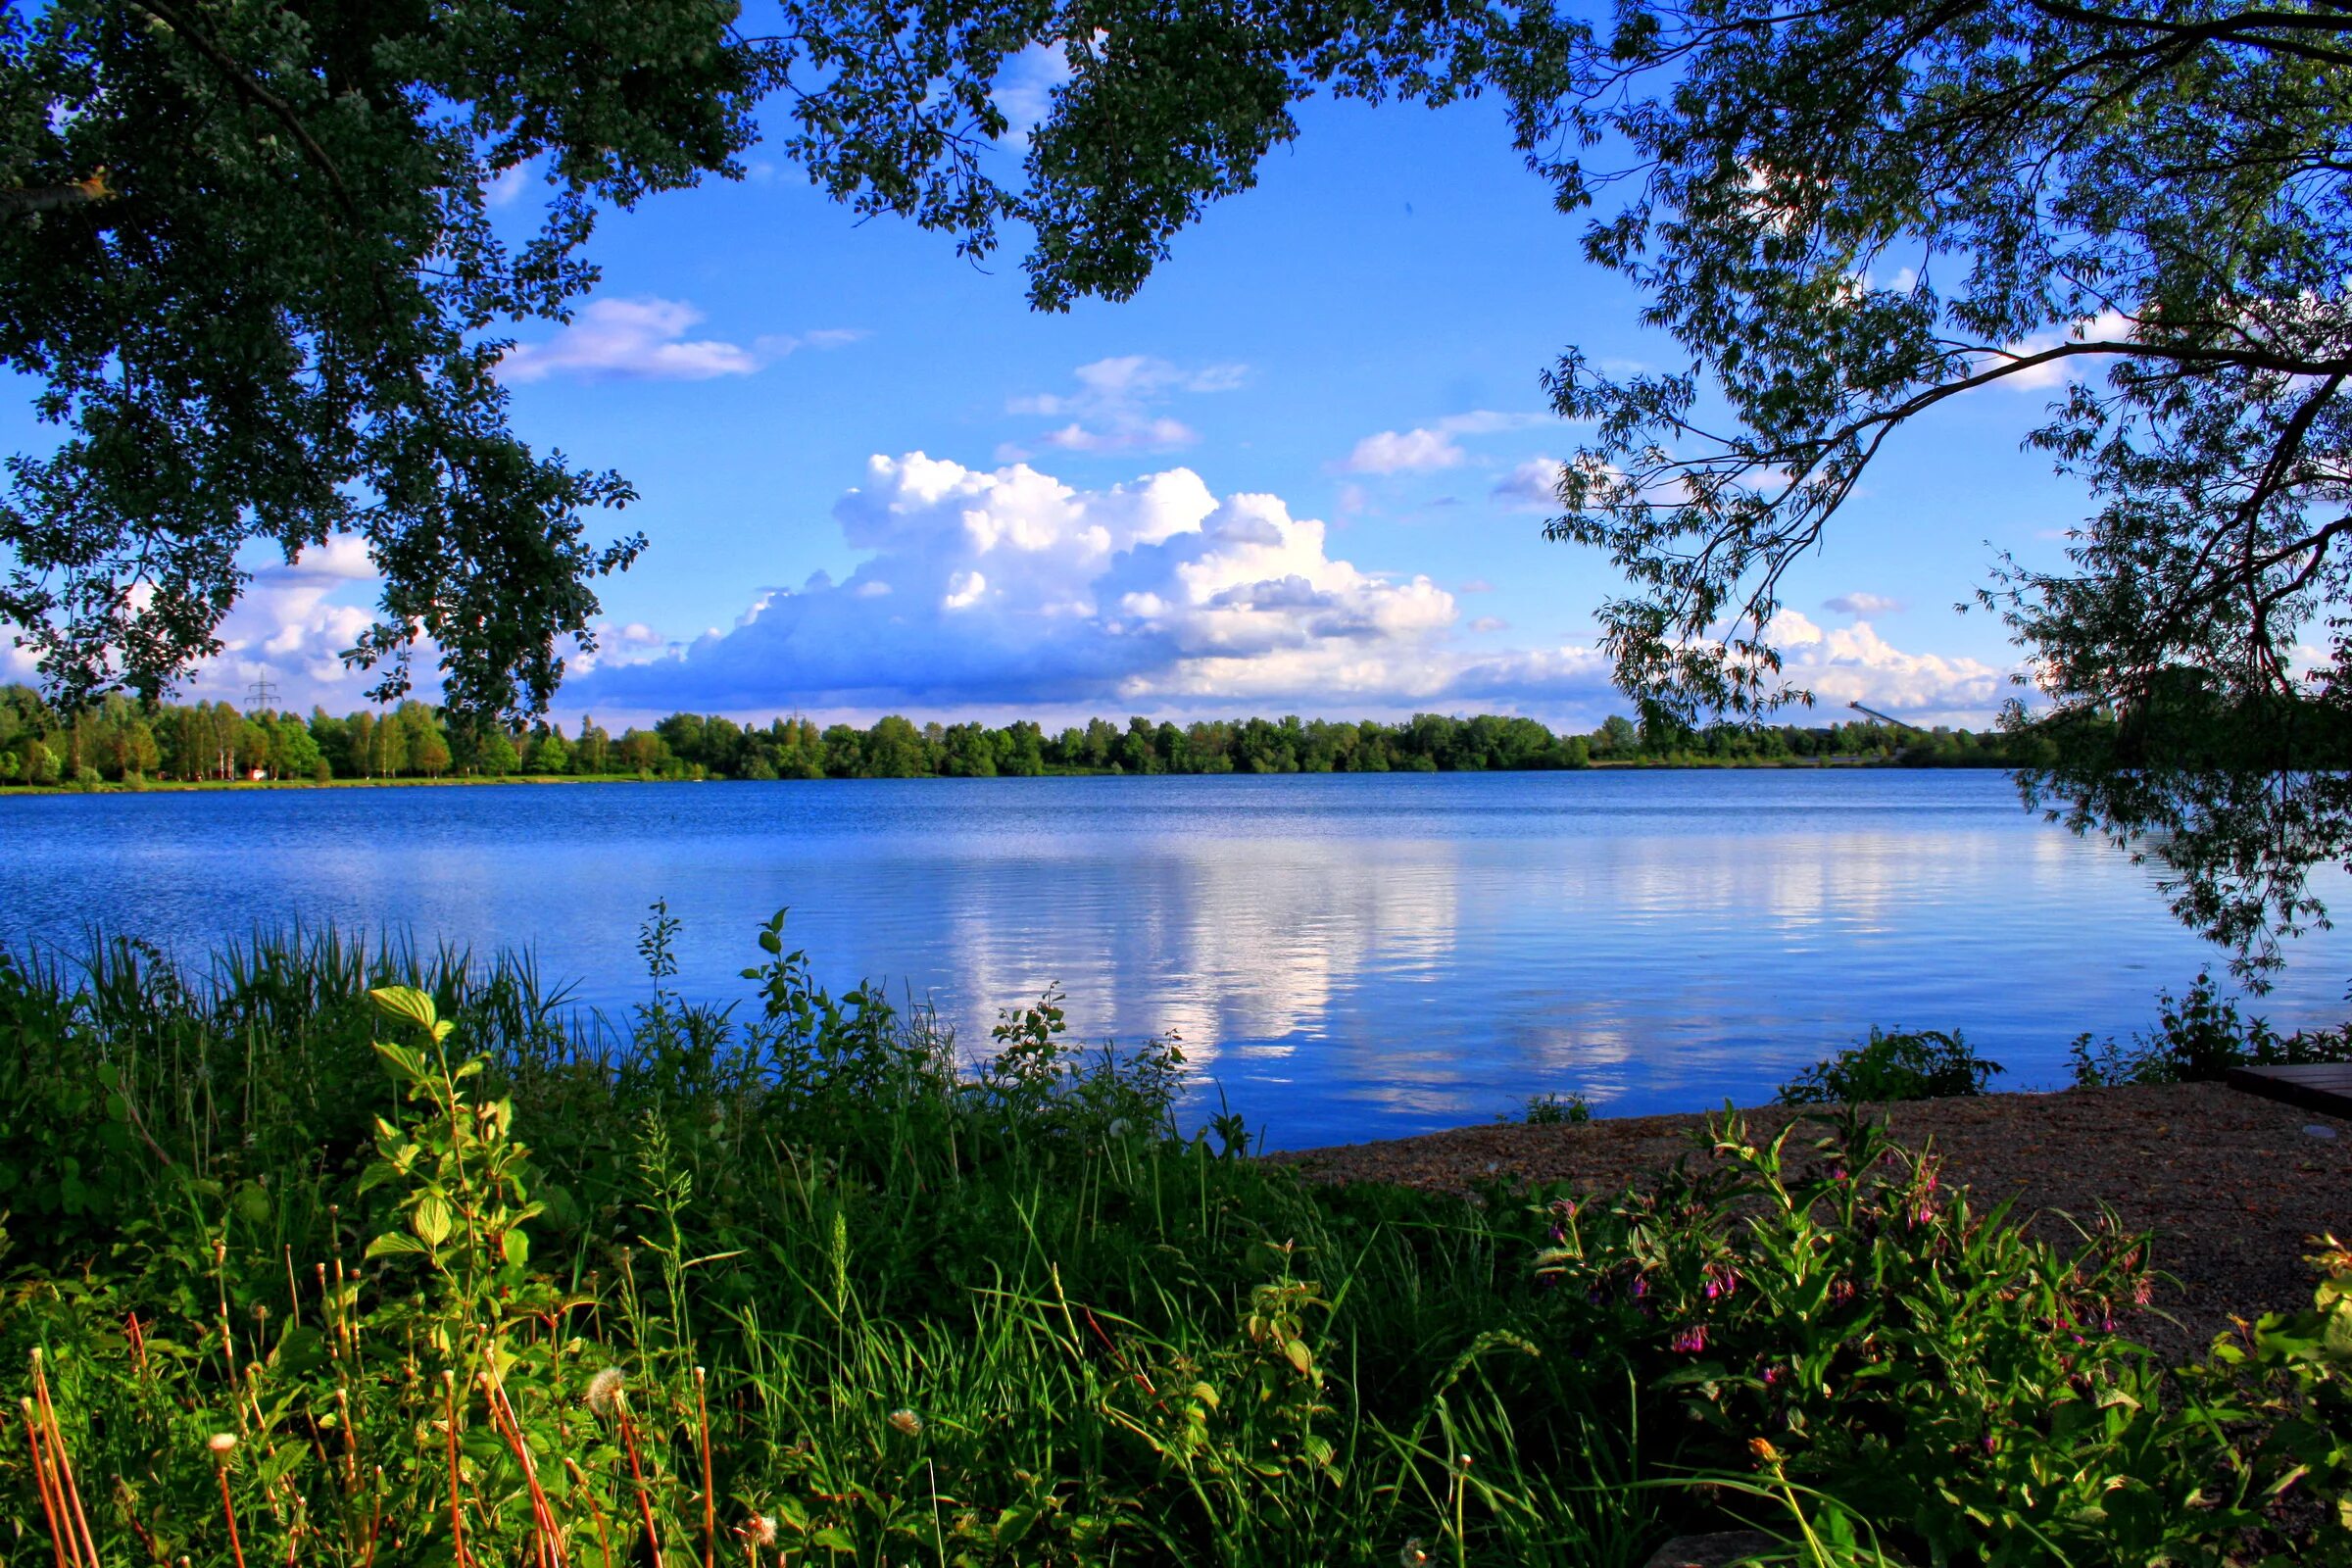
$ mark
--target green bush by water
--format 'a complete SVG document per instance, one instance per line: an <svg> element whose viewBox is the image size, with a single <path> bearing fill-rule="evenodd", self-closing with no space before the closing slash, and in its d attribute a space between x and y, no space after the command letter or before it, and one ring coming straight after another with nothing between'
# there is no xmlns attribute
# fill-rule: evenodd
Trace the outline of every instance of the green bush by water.
<svg viewBox="0 0 2352 1568"><path fill-rule="evenodd" d="M2202 970L2182 997L2160 993L2158 1028L2134 1035L2127 1045L2111 1038L2097 1043L2089 1032L2077 1037L2071 1049L2074 1081L2078 1087L2219 1081L2231 1066L2303 1064L2352 1061L2352 1025L2280 1036L2261 1017L2240 1018L2237 1002L2222 996L2210 973Z"/></svg>
<svg viewBox="0 0 2352 1568"><path fill-rule="evenodd" d="M1783 1104L1833 1103L1882 1103L1982 1094L1990 1078L2004 1069L1975 1053L1958 1031L1883 1031L1874 1025L1866 1042L1812 1066L1779 1088L1776 1100Z"/></svg>
<svg viewBox="0 0 2352 1568"><path fill-rule="evenodd" d="M1075 1050L1052 996L1002 1018L983 1062L963 1067L937 1022L865 987L832 998L770 923L742 1015L674 993L674 924L659 909L643 938L652 993L625 1020L573 1019L526 962L367 949L331 936L251 944L190 977L131 943L101 947L85 970L0 960L0 1157L9 1206L0 1357L31 1410L0 1461L11 1560L199 1563L1484 1563L1638 1564L1668 1533L1758 1521L1788 1540L1788 1561L2200 1562L2340 1550L2352 1260L2331 1250L2314 1312L2253 1330L2212 1368L2171 1381L2121 1333L2149 1277L2146 1242L2100 1224L2067 1251L2036 1245L1851 1116L1760 1144L1727 1115L1703 1157L1614 1199L1495 1191L1481 1204L1383 1188L1320 1188L1244 1154L1239 1131L1184 1136L1176 1049Z"/></svg>

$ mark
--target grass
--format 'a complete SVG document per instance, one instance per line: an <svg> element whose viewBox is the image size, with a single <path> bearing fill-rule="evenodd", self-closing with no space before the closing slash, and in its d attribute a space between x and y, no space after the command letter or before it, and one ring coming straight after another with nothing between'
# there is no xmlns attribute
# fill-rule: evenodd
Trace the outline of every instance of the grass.
<svg viewBox="0 0 2352 1568"><path fill-rule="evenodd" d="M2120 1333L2151 1266L2145 1240L2094 1225L2065 1252L2034 1243L1851 1117L1815 1123L1818 1166L1718 1120L1713 1157L1613 1198L1496 1190L1477 1204L1385 1188L1320 1188L1250 1157L1240 1124L1174 1125L1183 1063L1171 1047L1074 1048L1053 995L1004 1015L976 1066L928 1015L894 1010L879 991L821 992L776 920L760 931L749 1005L702 1005L672 991L674 925L659 908L643 934L647 999L621 1019L575 1015L527 961L297 935L253 941L187 974L134 942L96 945L84 966L0 958L0 1191L9 1194L0 1354L26 1405L0 1468L16 1561L341 1564L1640 1563L1668 1534L1754 1522L1785 1541L1784 1560L1957 1562L2250 1561L2352 1541L2311 1498L2342 1498L2346 1302L2324 1293L2311 1315L2248 1331L2235 1363L2168 1374Z"/></svg>

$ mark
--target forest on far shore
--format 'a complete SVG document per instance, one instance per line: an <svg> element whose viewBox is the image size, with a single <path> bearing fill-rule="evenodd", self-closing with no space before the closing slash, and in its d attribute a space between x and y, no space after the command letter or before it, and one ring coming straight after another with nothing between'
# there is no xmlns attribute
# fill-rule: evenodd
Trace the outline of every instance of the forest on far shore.
<svg viewBox="0 0 2352 1568"><path fill-rule="evenodd" d="M212 780L369 780L506 776L774 780L781 779L1028 776L1079 773L1169 774L1549 770L1604 765L1763 765L1827 761L2007 767L2031 762L2038 738L1960 729L1912 730L1874 721L1810 726L1718 725L1696 730L1613 716L1589 733L1560 733L1528 716L1421 714L1396 722L1254 717L1177 724L1135 716L1124 725L1100 717L1051 733L1034 722L937 724L888 714L865 728L786 715L761 726L686 711L613 735L586 715L572 731L556 722L518 729L468 726L421 701L343 715L240 710L227 702L143 707L117 696L74 715L59 713L27 686L0 687L0 784L37 786Z"/></svg>

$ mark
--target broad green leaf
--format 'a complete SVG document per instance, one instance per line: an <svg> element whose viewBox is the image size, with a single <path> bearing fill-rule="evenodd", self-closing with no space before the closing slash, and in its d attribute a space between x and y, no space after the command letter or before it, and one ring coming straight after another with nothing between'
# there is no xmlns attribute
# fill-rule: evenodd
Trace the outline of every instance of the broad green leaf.
<svg viewBox="0 0 2352 1568"><path fill-rule="evenodd" d="M453 1216L449 1203L441 1194L429 1190L420 1195L412 1213L412 1225L417 1236L429 1247L438 1249L448 1237L453 1226Z"/></svg>
<svg viewBox="0 0 2352 1568"><path fill-rule="evenodd" d="M437 1010L432 997L419 990L402 985L369 990L368 995L380 1010L391 1016L416 1025L429 1032L433 1031L437 1022Z"/></svg>

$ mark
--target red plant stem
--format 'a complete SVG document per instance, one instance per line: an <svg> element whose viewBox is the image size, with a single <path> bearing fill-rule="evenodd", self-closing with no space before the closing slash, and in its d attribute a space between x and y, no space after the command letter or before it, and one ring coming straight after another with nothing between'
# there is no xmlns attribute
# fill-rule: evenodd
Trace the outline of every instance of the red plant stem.
<svg viewBox="0 0 2352 1568"><path fill-rule="evenodd" d="M238 1568L245 1568L231 1495L226 1464L216 1465L234 1560Z"/></svg>
<svg viewBox="0 0 2352 1568"><path fill-rule="evenodd" d="M518 1422L499 1384L486 1373L483 1380L488 1391L494 1425L517 1456L532 1501L535 1522L541 1537L540 1559L556 1568L565 1568L561 1540L552 1507L537 1477L535 1463L523 1439Z"/></svg>
<svg viewBox="0 0 2352 1568"><path fill-rule="evenodd" d="M44 1460L33 1401L28 1398L24 1401L25 1427L39 1497L49 1530L57 1568L68 1568L66 1554L66 1536L60 1524L60 1510L47 1465Z"/></svg>
<svg viewBox="0 0 2352 1568"><path fill-rule="evenodd" d="M586 1501L596 1530L604 1568L612 1568L612 1548L604 1514L596 1499L596 1494L585 1474L569 1456L565 1455L563 1462L572 1478L574 1485Z"/></svg>
<svg viewBox="0 0 2352 1568"><path fill-rule="evenodd" d="M448 1474L450 1487L450 1511L456 1568L466 1568L470 1561L465 1544L462 1514L462 1504L454 1378L452 1374L444 1372Z"/></svg>
<svg viewBox="0 0 2352 1568"><path fill-rule="evenodd" d="M46 1436L54 1464L62 1481L64 1494L71 1502L72 1527L79 1529L74 1551L75 1562L82 1561L85 1546L88 1562L95 1568L99 1559L93 1537L87 1524L76 1482L40 1362L36 1360L33 1366L35 1391L46 1426Z"/></svg>
<svg viewBox="0 0 2352 1568"><path fill-rule="evenodd" d="M637 1500L651 1558L651 1568L662 1568L662 1555L654 1517L640 1462L633 1426L623 1408L619 1413L619 1424L634 1482Z"/></svg>
<svg viewBox="0 0 2352 1568"><path fill-rule="evenodd" d="M706 1547L703 1568L715 1568L715 1532L713 1469L707 1400L705 1369L699 1366L694 1369L694 1380L697 1396L699 1430L703 1475L703 1495Z"/></svg>

